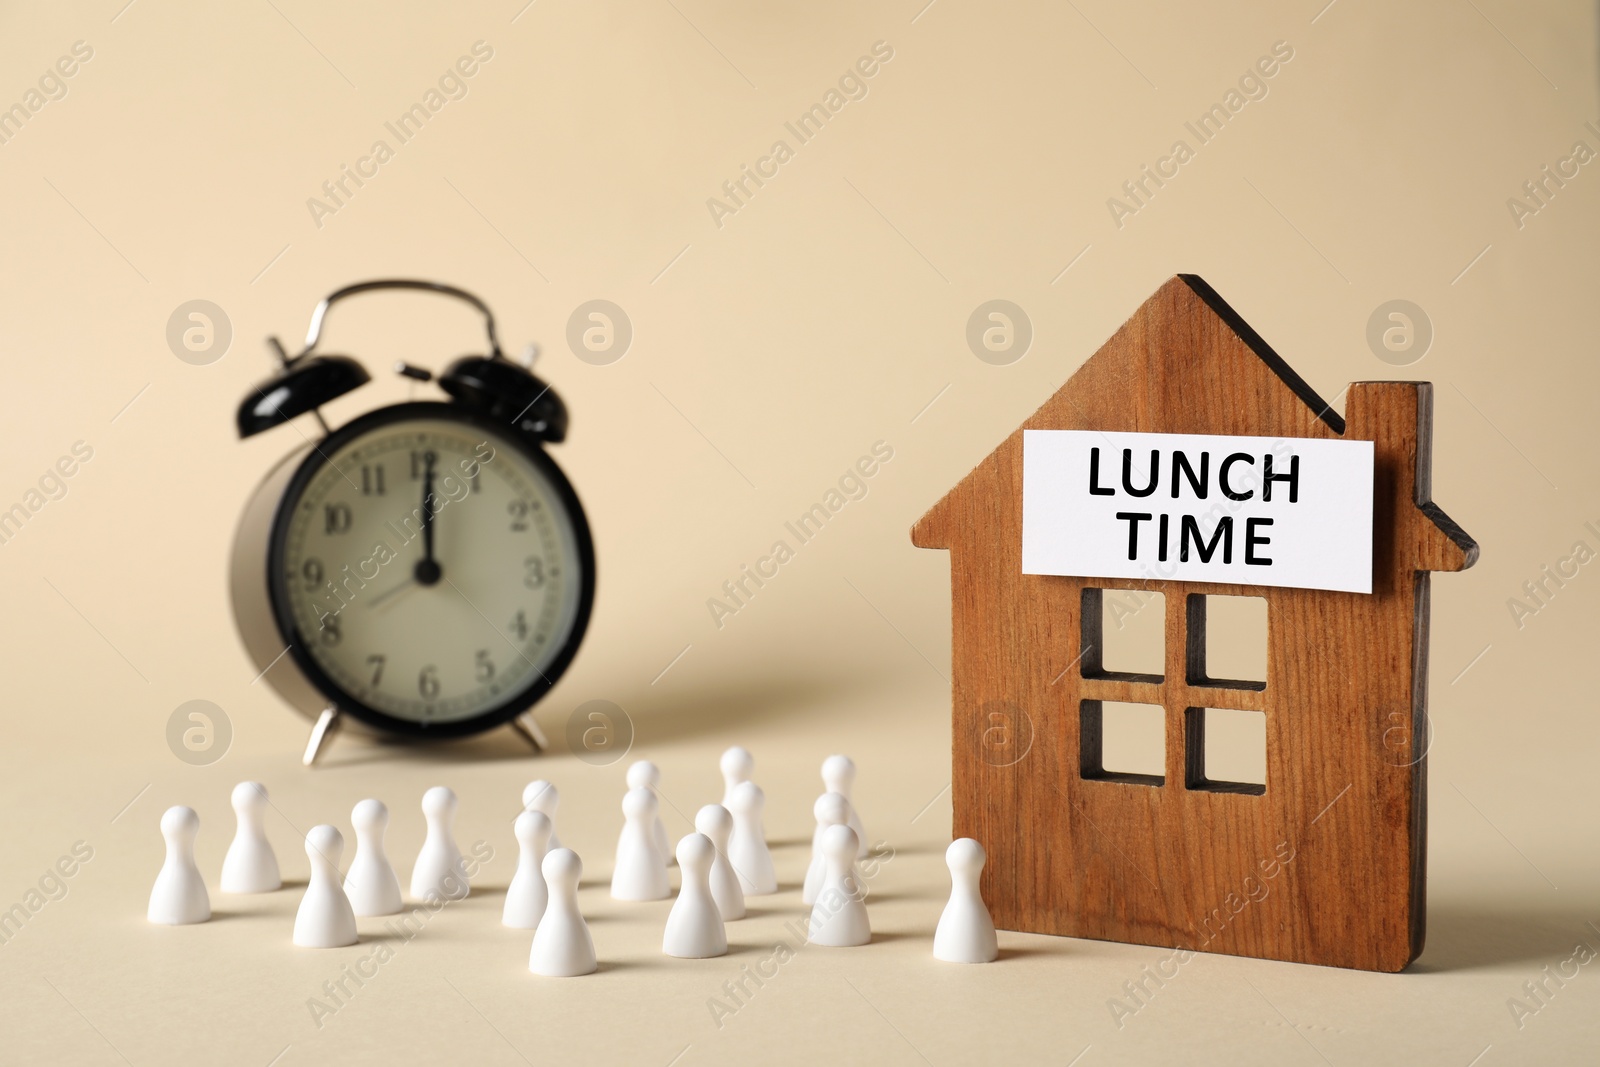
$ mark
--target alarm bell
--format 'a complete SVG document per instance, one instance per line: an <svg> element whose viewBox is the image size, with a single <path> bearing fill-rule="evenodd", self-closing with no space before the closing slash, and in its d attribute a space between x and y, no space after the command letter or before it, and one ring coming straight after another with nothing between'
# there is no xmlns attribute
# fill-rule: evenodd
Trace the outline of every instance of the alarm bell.
<svg viewBox="0 0 1600 1067"><path fill-rule="evenodd" d="M278 375L257 385L238 407L236 422L240 438L247 438L310 411L322 422L319 408L371 381L371 376L359 362L349 356L314 354L328 310L334 303L359 293L387 288L435 292L467 302L483 315L490 349L487 356L471 355L460 358L438 377L438 385L456 401L546 442L559 443L565 438L569 418L564 402L540 378L504 357L499 345L492 313L484 301L464 290L440 283L408 279L381 279L346 286L326 296L314 310L303 351L290 358L276 337L267 339L283 366ZM426 382L431 376L427 371L400 364L400 374Z"/></svg>
<svg viewBox="0 0 1600 1067"><path fill-rule="evenodd" d="M297 416L316 409L370 381L370 376L358 361L346 356L320 355L303 358L290 362L279 375L260 384L240 404L236 418L240 437L245 438L280 425Z"/></svg>
<svg viewBox="0 0 1600 1067"><path fill-rule="evenodd" d="M565 405L544 381L517 365L499 357L466 356L453 363L439 378L439 386L460 402L479 409L495 420L516 424L522 430L551 443L559 443L565 438L568 419Z"/></svg>

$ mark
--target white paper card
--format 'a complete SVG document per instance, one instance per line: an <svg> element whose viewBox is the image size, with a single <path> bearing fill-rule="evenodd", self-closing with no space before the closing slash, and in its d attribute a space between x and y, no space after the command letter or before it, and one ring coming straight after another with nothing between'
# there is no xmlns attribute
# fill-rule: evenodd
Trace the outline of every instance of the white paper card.
<svg viewBox="0 0 1600 1067"><path fill-rule="evenodd" d="M1062 430L1025 430L1024 437L1022 564L1023 573L1307 588L1370 593L1372 569L1373 445L1370 441Z"/></svg>

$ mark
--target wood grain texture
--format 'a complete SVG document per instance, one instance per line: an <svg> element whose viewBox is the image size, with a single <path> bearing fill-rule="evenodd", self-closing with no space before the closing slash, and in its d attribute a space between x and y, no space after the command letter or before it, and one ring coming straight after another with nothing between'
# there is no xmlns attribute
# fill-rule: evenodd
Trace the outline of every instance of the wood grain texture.
<svg viewBox="0 0 1600 1067"><path fill-rule="evenodd" d="M1431 387L1426 383L1353 383L1342 420L1200 278L1181 276L1169 280L1066 384L912 527L913 544L952 552L954 833L978 839L988 851L982 891L1001 928L1383 971L1399 971L1421 952L1424 932L1428 571L1470 567L1478 548L1429 498ZM1196 583L1023 575L1021 564L1022 439L1024 429L1068 429L1370 440L1376 452L1372 594ZM1219 685L1204 678L1190 642L1202 641L1205 594L1265 597L1268 607L1268 668L1264 686ZM1146 589L1166 594L1164 675L1111 675L1099 668L1094 589ZM1206 786L1190 751L1204 728L1195 708L1260 710L1266 716L1266 788L1256 793ZM1098 700L1160 704L1165 718L1165 775L1160 784L1096 775L1094 711Z"/></svg>

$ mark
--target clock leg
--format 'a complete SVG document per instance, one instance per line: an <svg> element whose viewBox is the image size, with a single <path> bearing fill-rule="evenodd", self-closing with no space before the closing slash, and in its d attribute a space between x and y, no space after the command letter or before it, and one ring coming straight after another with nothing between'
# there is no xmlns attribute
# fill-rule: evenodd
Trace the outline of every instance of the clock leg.
<svg viewBox="0 0 1600 1067"><path fill-rule="evenodd" d="M337 729L339 725L339 710L331 705L323 710L313 727L302 759L303 765L309 767L314 764L323 745Z"/></svg>
<svg viewBox="0 0 1600 1067"><path fill-rule="evenodd" d="M531 712L525 712L512 720L511 724L514 729L525 738L536 753L543 754L549 747L548 739L539 726Z"/></svg>

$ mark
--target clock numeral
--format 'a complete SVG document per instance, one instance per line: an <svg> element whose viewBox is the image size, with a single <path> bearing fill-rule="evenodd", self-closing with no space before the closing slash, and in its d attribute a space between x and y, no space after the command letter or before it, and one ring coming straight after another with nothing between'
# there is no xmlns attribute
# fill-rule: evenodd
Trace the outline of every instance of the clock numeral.
<svg viewBox="0 0 1600 1067"><path fill-rule="evenodd" d="M516 636L520 640L525 640L529 630L524 610L519 609L511 621L509 628Z"/></svg>
<svg viewBox="0 0 1600 1067"><path fill-rule="evenodd" d="M420 671L418 679L418 689L421 696L428 699L434 699L441 690L436 667L432 665L427 665Z"/></svg>
<svg viewBox="0 0 1600 1067"><path fill-rule="evenodd" d="M323 615L319 636L320 641L326 646L337 646L342 639L341 625L339 616L335 614Z"/></svg>
<svg viewBox="0 0 1600 1067"><path fill-rule="evenodd" d="M520 500L511 500L507 506L508 513L511 517L510 531L515 532L523 532L528 531L527 516L530 509L527 502Z"/></svg>
<svg viewBox="0 0 1600 1067"><path fill-rule="evenodd" d="M364 495L373 495L382 496L386 494L385 479L385 470L382 464L370 466L362 466L361 471L361 490Z"/></svg>
<svg viewBox="0 0 1600 1067"><path fill-rule="evenodd" d="M427 467L434 465L437 460L437 455L433 450L420 451L412 450L410 454L410 477L413 482L421 479Z"/></svg>
<svg viewBox="0 0 1600 1067"><path fill-rule="evenodd" d="M343 503L327 504L324 509L325 527L325 533L330 535L347 533L352 525L353 514L349 506Z"/></svg>
<svg viewBox="0 0 1600 1067"><path fill-rule="evenodd" d="M545 574L542 559L537 556L530 556L525 559L525 567L524 586L530 589L536 589L542 587L545 581Z"/></svg>
<svg viewBox="0 0 1600 1067"><path fill-rule="evenodd" d="M322 584L324 577L324 570L321 561L315 558L307 558L302 565L301 572L308 588L316 588Z"/></svg>
<svg viewBox="0 0 1600 1067"><path fill-rule="evenodd" d="M477 650L475 660L475 676L478 682L487 683L495 677L495 667L489 657L489 650Z"/></svg>
<svg viewBox="0 0 1600 1067"><path fill-rule="evenodd" d="M372 654L367 657L366 663L372 667L371 686L376 688L380 683L386 661L386 656L381 654Z"/></svg>

